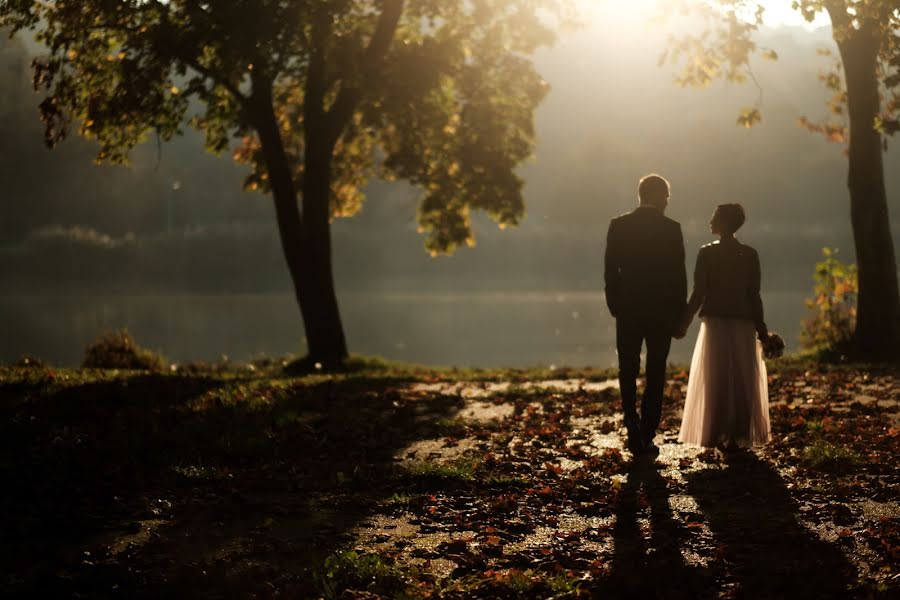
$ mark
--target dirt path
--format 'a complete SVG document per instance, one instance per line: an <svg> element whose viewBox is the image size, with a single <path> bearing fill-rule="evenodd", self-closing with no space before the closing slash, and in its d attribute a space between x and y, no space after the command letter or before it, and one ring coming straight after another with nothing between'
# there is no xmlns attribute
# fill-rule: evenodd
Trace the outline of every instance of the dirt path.
<svg viewBox="0 0 900 600"><path fill-rule="evenodd" d="M414 386L417 393L451 393L467 399L457 414L457 430L445 437L422 440L396 454L400 467L429 480L420 490L429 494L394 499L356 528L355 552L373 553L419 571L419 578L441 590L489 595L521 588L537 594L563 591L575 595L647 595L651 597L843 597L897 593L900 513L897 465L895 461L898 387L894 379L807 374L771 378L775 441L764 449L730 456L677 443L680 401L685 391L684 376L669 382L659 457L634 457L623 448L624 432L614 383L588 384L577 380L532 383L526 386L467 384Z"/></svg>

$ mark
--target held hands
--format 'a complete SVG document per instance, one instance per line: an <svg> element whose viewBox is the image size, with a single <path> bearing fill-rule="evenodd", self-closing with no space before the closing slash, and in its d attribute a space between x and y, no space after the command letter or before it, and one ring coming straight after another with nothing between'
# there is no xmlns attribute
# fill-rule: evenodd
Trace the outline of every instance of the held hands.
<svg viewBox="0 0 900 600"><path fill-rule="evenodd" d="M687 335L687 331L693 319L693 315L686 312L682 318L678 323L673 334L673 338L678 339L683 339Z"/></svg>

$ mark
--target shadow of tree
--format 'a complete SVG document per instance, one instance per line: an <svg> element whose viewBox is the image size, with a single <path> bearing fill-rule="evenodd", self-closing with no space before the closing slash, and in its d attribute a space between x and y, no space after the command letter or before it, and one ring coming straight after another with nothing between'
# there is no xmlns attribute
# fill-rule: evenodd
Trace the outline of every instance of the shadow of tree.
<svg viewBox="0 0 900 600"><path fill-rule="evenodd" d="M0 526L5 540L0 555L0 584L10 592L34 597L69 596L169 596L226 597L273 594L275 589L301 595L309 588L309 567L334 550L380 499L391 495L395 453L416 439L434 435L434 423L461 407L459 397L430 397L416 402L404 398L392 380L325 381L318 384L279 382L273 397L251 382L198 377L136 376L66 388L56 393L26 401L3 401L0 423L0 471L5 491L0 500ZM0 388L0 397L19 393Z"/></svg>
<svg viewBox="0 0 900 600"><path fill-rule="evenodd" d="M688 478L688 489L698 503L721 550L720 570L725 571L724 578L735 587L735 598L852 598L850 587L855 570L839 548L822 540L797 522L798 509L782 479L770 464L747 452L731 461L725 469L708 469L691 474Z"/></svg>

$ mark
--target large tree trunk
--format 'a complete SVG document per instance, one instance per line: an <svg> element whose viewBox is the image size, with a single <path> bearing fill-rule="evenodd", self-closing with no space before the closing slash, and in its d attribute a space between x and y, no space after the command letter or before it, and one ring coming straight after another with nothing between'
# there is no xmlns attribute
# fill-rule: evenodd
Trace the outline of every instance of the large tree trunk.
<svg viewBox="0 0 900 600"><path fill-rule="evenodd" d="M333 283L328 209L330 182L330 150L326 159L307 166L303 189L303 215L300 214L297 192L275 114L270 83L263 81L254 81L253 99L251 103L252 118L259 134L271 186L282 247L292 280L304 323L308 349L308 361L311 366L318 363L327 368L337 366L347 358L348 354Z"/></svg>
<svg viewBox="0 0 900 600"><path fill-rule="evenodd" d="M302 200L304 224L304 254L308 277L310 282L306 304L310 313L315 315L315 319L306 321L307 336L311 349L315 346L318 350L313 358L319 358L323 364L331 365L343 362L348 356L346 343L335 292L333 276L330 222L331 218L330 193L333 146L323 142L314 147L307 148L302 189Z"/></svg>
<svg viewBox="0 0 900 600"><path fill-rule="evenodd" d="M877 65L879 42L873 23L867 22L858 30L848 31L848 35L838 41L847 85L849 120L849 164L848 185L851 203L851 216L859 275L858 317L855 338L856 349L864 358L879 359L895 356L900 348L900 296L894 247L891 233L884 176L882 136L875 128L875 120L880 111L880 98Z"/></svg>

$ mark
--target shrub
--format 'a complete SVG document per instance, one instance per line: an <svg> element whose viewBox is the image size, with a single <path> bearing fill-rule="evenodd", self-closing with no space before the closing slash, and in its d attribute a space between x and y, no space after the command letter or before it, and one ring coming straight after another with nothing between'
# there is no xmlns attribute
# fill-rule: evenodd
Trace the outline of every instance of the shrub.
<svg viewBox="0 0 900 600"><path fill-rule="evenodd" d="M803 322L800 336L802 347L812 350L828 352L843 352L849 347L856 325L858 288L857 266L853 264L845 264L836 257L837 251L830 248L823 248L824 261L817 263L813 277L814 284L814 297L806 300L806 304L811 313L811 317Z"/></svg>
<svg viewBox="0 0 900 600"><path fill-rule="evenodd" d="M160 354L140 347L126 330L106 332L86 347L82 368L116 369L131 369L157 371L163 371L166 367L166 360Z"/></svg>
<svg viewBox="0 0 900 600"><path fill-rule="evenodd" d="M16 367L25 368L42 368L46 365L38 358L27 354L22 354L15 364Z"/></svg>

